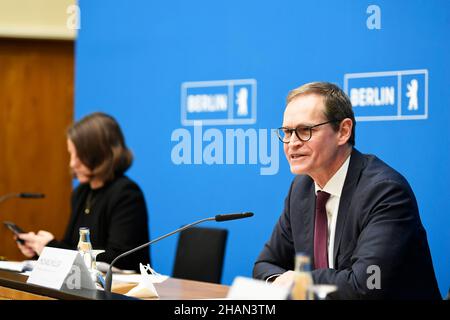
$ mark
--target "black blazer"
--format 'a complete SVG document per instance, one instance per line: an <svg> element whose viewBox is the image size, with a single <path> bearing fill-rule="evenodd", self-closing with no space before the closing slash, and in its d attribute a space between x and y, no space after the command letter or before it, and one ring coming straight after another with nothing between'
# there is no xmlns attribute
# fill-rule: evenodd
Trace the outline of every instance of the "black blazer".
<svg viewBox="0 0 450 320"><path fill-rule="evenodd" d="M315 283L334 284L338 285L338 291L329 297L340 299L441 299L436 280L426 234L421 222L415 197L408 183L403 176L373 155L364 155L353 149L347 174L341 196L336 224L334 248L334 269L319 269L311 271ZM277 223L270 239L265 245L254 266L253 277L265 280L268 276L294 269L295 252L305 252L313 259L313 246L315 195L314 182L309 176L299 175L294 179L285 202L284 210ZM374 272L370 266L378 266L380 271L381 289L370 289L366 282L372 283Z"/></svg>
<svg viewBox="0 0 450 320"><path fill-rule="evenodd" d="M48 245L54 247L76 250L79 239L79 227L89 227L93 249L104 249L105 253L98 255L97 260L110 263L115 257L124 252L149 241L148 222L147 210L144 196L138 185L126 176L120 176L99 189L91 190L88 184L81 184L73 191L71 205L72 213L62 241L53 240ZM149 250L147 247L117 261L116 268L139 270L139 263L146 264L150 262ZM88 196L92 191L91 213L87 215L84 213Z"/></svg>

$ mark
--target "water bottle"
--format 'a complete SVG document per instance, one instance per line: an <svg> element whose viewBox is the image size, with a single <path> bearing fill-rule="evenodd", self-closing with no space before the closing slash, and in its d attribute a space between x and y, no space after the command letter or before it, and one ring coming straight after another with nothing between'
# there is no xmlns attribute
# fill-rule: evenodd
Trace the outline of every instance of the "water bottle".
<svg viewBox="0 0 450 320"><path fill-rule="evenodd" d="M84 262L89 270L93 269L92 249L92 245L90 239L90 232L89 228L85 227L81 227L79 230L79 241L77 247L78 252L79 252L82 257Z"/></svg>
<svg viewBox="0 0 450 320"><path fill-rule="evenodd" d="M309 288L313 285L313 281L311 273L311 266L310 257L303 253L297 253L295 259L295 270L294 283L291 294L293 300L313 300L313 294Z"/></svg>
<svg viewBox="0 0 450 320"><path fill-rule="evenodd" d="M89 271L91 278L94 282L97 289L103 290L105 284L104 279L101 273L97 268L96 263L96 258L97 254L103 253L105 250L93 250L92 245L90 239L90 229L86 227L82 227L78 230L80 235L78 244L77 249L81 256L82 256L83 260Z"/></svg>

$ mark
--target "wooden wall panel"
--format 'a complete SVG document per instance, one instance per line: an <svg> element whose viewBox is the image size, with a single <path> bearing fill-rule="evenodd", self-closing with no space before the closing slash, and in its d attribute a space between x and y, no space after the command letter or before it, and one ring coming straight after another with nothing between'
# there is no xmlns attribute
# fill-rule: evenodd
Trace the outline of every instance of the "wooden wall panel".
<svg viewBox="0 0 450 320"><path fill-rule="evenodd" d="M0 221L11 220L27 231L49 230L58 238L62 238L70 212L70 194L72 187L68 166L69 158L66 145L66 130L73 120L74 52L74 44L70 41L0 39L0 195L12 192L41 192L46 194L46 199L11 199L0 204ZM12 260L24 260L11 237L11 233L4 226L0 224L0 255Z"/></svg>

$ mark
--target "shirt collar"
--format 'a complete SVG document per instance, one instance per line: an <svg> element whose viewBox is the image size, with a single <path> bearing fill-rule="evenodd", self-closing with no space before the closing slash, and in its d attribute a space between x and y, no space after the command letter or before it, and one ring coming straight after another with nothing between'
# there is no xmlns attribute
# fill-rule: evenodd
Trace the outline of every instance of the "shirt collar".
<svg viewBox="0 0 450 320"><path fill-rule="evenodd" d="M323 189L320 188L318 184L314 182L316 196L318 191L323 191L329 193L330 195L340 197L341 195L345 180L347 173L351 155L350 154L338 170L326 184Z"/></svg>

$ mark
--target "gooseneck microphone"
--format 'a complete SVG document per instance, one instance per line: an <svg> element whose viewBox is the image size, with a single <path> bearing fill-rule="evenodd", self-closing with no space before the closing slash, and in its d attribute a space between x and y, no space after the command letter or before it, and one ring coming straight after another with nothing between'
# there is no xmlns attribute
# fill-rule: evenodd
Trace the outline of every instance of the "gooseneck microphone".
<svg viewBox="0 0 450 320"><path fill-rule="evenodd" d="M0 203L8 199L13 198L20 198L33 199L44 198L45 196L45 194L39 193L33 193L24 192L20 193L11 193L1 196L0 197Z"/></svg>
<svg viewBox="0 0 450 320"><path fill-rule="evenodd" d="M135 248L125 252L121 254L114 259L109 266L107 273L105 277L105 291L111 292L112 278L112 268L115 262L121 258L126 256L139 250L149 246L157 242L174 234L184 230L192 227L198 224L208 221L213 221L220 222L239 219L250 217L254 215L252 212L247 212L243 213L223 214L199 220L184 226L173 231L169 233L159 237Z"/></svg>
<svg viewBox="0 0 450 320"><path fill-rule="evenodd" d="M32 199L44 198L45 196L45 194L39 193L19 193L19 197L22 198L34 198Z"/></svg>
<svg viewBox="0 0 450 320"><path fill-rule="evenodd" d="M213 218L216 222L220 222L239 219L250 217L252 217L254 214L251 212L244 212L246 213L227 214L217 215Z"/></svg>

